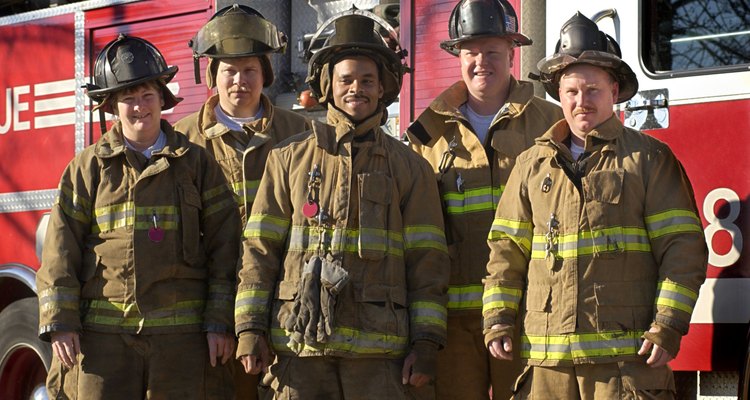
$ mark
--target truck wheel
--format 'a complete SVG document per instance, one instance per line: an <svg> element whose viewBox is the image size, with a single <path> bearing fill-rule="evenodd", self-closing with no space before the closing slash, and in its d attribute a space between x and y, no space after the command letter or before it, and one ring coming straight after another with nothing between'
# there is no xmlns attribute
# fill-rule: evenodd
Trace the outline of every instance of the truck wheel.
<svg viewBox="0 0 750 400"><path fill-rule="evenodd" d="M52 354L51 345L40 340L37 335L39 321L38 314L38 300L35 296L16 301L7 306L0 314L0 368L0 399L18 400L35 399L47 399L45 384L46 377L50 364Z"/></svg>

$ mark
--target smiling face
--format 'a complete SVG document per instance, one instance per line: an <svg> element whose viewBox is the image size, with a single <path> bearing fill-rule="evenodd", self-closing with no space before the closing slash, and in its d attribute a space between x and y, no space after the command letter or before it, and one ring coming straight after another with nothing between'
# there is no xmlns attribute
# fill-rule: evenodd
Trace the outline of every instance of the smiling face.
<svg viewBox="0 0 750 400"><path fill-rule="evenodd" d="M369 58L363 57L351 57L343 59L334 65L331 88L334 104L338 109L348 114L353 121L359 122L374 114L377 109L379 100L383 96L384 90L379 78L379 71L375 62Z"/></svg>
<svg viewBox="0 0 750 400"><path fill-rule="evenodd" d="M264 81L261 62L257 56L249 57L222 59L218 61L216 80L216 85L222 110L232 117L245 118L254 116L258 109Z"/></svg>
<svg viewBox="0 0 750 400"><path fill-rule="evenodd" d="M497 37L488 37L461 42L459 55L462 77L471 95L482 101L499 97L504 99L507 94L510 78L510 72L513 65L514 55L513 47L510 40Z"/></svg>
<svg viewBox="0 0 750 400"><path fill-rule="evenodd" d="M560 77L559 93L561 105L566 119L573 134L583 140L586 135L613 115L613 106L616 102L619 91L619 85L608 72L602 68L587 64L575 64L565 69Z"/></svg>
<svg viewBox="0 0 750 400"><path fill-rule="evenodd" d="M119 92L114 94L116 103L116 114L119 118L121 122L124 136L130 140L137 141L147 141L151 138L156 138L160 131L160 125L161 113L164 103L161 90L155 81L151 81Z"/></svg>

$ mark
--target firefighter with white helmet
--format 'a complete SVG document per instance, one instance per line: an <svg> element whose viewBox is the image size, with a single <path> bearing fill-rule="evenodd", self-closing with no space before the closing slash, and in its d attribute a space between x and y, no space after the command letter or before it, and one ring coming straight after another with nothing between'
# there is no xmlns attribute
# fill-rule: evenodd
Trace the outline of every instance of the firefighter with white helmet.
<svg viewBox="0 0 750 400"><path fill-rule="evenodd" d="M193 50L196 83L200 81L199 59L204 57L208 59L205 80L209 89L216 89L217 93L209 97L197 112L187 116L176 123L174 128L186 134L191 141L205 148L218 162L238 201L242 227L246 223L264 168L268 153L278 143L309 128L309 121L299 114L276 107L262 91L273 83L274 77L270 55L284 52L287 44L287 37L252 7L234 4L218 11L196 34L189 44ZM258 375L246 374L238 360L226 367L233 376L236 399L241 400L257 398Z"/></svg>
<svg viewBox="0 0 750 400"><path fill-rule="evenodd" d="M322 104L328 105L327 124L315 122L311 130L291 138L272 151L244 235L243 256L235 313L239 343L238 353L248 368L257 373L269 365L269 345L278 357L267 378L278 398L329 399L405 399L408 385L423 386L434 376L434 357L445 341L448 262L437 188L429 164L379 128L386 118L386 106L396 100L406 68L402 61L405 52L390 50L374 25L389 26L374 14L354 9L330 19L317 33L334 31L324 45L310 58L308 82Z"/></svg>
<svg viewBox="0 0 750 400"><path fill-rule="evenodd" d="M511 74L515 47L532 45L532 40L519 32L515 12L507 0L462 0L457 3L449 19L449 39L440 44L442 48L459 59L462 79L441 93L407 130L412 148L430 162L437 178L446 218L446 234L451 262L451 276L448 307L448 345L438 354L438 366L435 392L439 399L488 399L490 386L495 398L509 398L511 386L522 369L517 355L511 362L494 359L482 344L482 280L485 276L489 252L486 242L497 204L517 156L532 145L535 138L564 116L559 107L534 95L533 83L515 80Z"/></svg>
<svg viewBox="0 0 750 400"><path fill-rule="evenodd" d="M613 111L613 105L627 100L638 91L637 77L623 60L616 41L599 30L595 23L579 13L563 24L555 54L540 61L538 65L547 93L560 100L566 118L549 129L532 148L520 155L501 199L489 237L491 252L484 294L485 341L494 357L509 358L508 347L519 348L526 368L514 387L515 398L577 398L586 399L675 398L673 374L667 363L678 354L681 337L686 334L705 272L707 249L690 182L678 160L667 145L643 133L624 127ZM516 318L521 310L521 335L514 336Z"/></svg>
<svg viewBox="0 0 750 400"><path fill-rule="evenodd" d="M232 310L231 306L240 229L237 208L218 165L202 150L160 118L162 110L174 107L179 100L165 86L178 70L169 66L154 45L140 38L121 35L102 49L94 68L94 84L88 85L88 95L100 104L96 107L117 117L115 124L95 143L76 156L62 174L59 196L52 210L43 251L42 264L36 277L40 307L40 338L52 342L53 360L47 383L50 398L124 399L153 398L212 398L204 373L209 357L227 360L231 355Z"/></svg>

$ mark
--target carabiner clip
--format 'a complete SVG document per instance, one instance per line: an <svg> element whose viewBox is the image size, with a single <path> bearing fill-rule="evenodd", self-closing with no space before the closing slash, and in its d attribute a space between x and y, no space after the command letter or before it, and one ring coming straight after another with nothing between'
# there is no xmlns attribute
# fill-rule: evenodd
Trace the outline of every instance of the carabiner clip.
<svg viewBox="0 0 750 400"><path fill-rule="evenodd" d="M441 160L438 166L439 176L441 181L443 176L453 165L454 161L456 157L455 149L457 145L455 134L453 138L449 144L448 149L442 155Z"/></svg>

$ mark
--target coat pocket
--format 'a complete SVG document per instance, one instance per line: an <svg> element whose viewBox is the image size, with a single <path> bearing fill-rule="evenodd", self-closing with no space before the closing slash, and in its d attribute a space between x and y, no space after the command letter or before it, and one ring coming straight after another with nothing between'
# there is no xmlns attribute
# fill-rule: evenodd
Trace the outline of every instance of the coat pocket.
<svg viewBox="0 0 750 400"><path fill-rule="evenodd" d="M594 171L584 179L584 194L586 202L585 210L592 232L593 256L599 258L612 258L620 256L625 250L625 238L623 226L622 210L623 208L620 204L623 194L624 178L625 174L623 169L602 171Z"/></svg>
<svg viewBox="0 0 750 400"><path fill-rule="evenodd" d="M671 369L667 366L656 368L652 368L642 361L622 361L618 363L621 377L623 393L621 398L626 399L630 399L651 398L651 396L644 396L644 392L654 394L660 391L666 391L674 393L676 391L673 373Z"/></svg>
<svg viewBox="0 0 750 400"><path fill-rule="evenodd" d="M355 314L359 320L359 326L364 330L374 330L393 335L407 337L409 332L409 316L405 289L386 285L370 284L354 290L357 311Z"/></svg>
<svg viewBox="0 0 750 400"><path fill-rule="evenodd" d="M201 197L197 189L192 184L182 184L179 186L180 192L180 208L182 239L182 248L184 260L191 266L200 266L203 260L203 254L201 244L201 227L200 214L202 207Z"/></svg>
<svg viewBox="0 0 750 400"><path fill-rule="evenodd" d="M639 282L607 282L594 284L594 289L596 304L596 322L598 331L634 331L647 330L654 316L654 307L655 285Z"/></svg>
<svg viewBox="0 0 750 400"><path fill-rule="evenodd" d="M376 261L383 259L388 251L388 213L393 189L391 178L381 173L363 173L358 175L359 193L360 204L359 209L359 225L358 248L360 258L365 260Z"/></svg>
<svg viewBox="0 0 750 400"><path fill-rule="evenodd" d="M279 324L283 327L286 321L292 313L294 306L294 300L298 292L300 282L296 281L280 281L275 290L273 312L277 317Z"/></svg>

